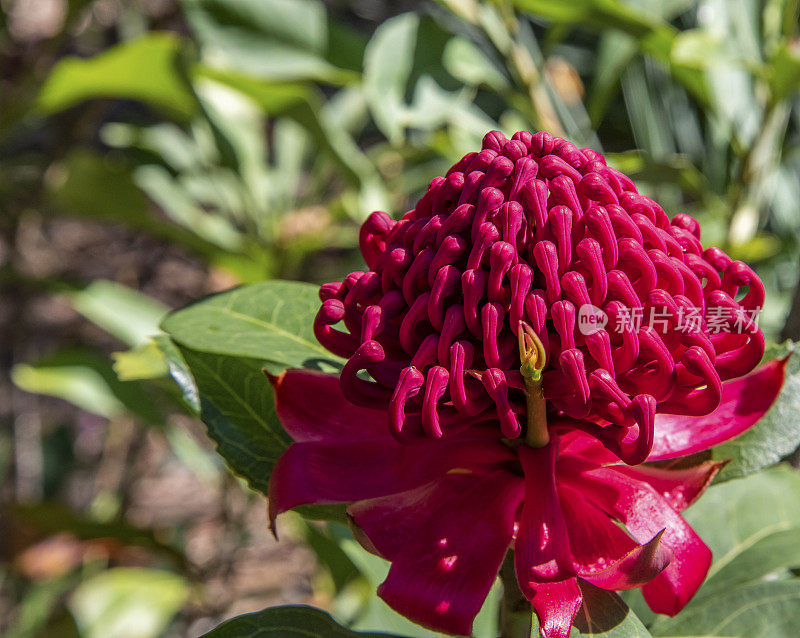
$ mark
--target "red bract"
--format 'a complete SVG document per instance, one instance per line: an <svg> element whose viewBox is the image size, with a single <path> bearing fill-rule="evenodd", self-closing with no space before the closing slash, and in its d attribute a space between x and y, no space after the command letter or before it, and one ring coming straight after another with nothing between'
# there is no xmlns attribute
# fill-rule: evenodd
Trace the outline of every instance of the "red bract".
<svg viewBox="0 0 800 638"><path fill-rule="evenodd" d="M393 562L378 594L399 613L434 630L467 636L510 545L515 548L516 578L537 612L543 638L566 638L581 601L580 580L611 591L643 586L644 597L655 612L674 615L688 602L704 579L711 560L710 550L678 514L701 494L721 465L711 462L674 470L645 465L633 467L621 463L593 438L576 430L557 436L544 448L504 444L493 427L475 427L442 440L426 439L401 444L385 428L385 411L354 406L342 395L337 376L293 369L273 380L277 411L282 424L295 441L277 463L270 482L270 518L296 506L313 503L352 503L348 510L366 547ZM784 362L771 362L742 378L723 384L719 409L708 416L657 417L652 458L669 459L714 445L741 433L758 420L773 402L783 382Z"/></svg>
<svg viewBox="0 0 800 638"><path fill-rule="evenodd" d="M322 305L315 322L315 332L322 345L348 360L340 377L343 394L355 405L384 410L391 432L401 440L452 435L471 425L489 421L498 424L504 438L517 438L525 433L525 397L517 344L519 325L528 323L541 341L548 361L543 380L548 415L562 417L561 428L578 428L600 439L607 448L632 465L648 457L656 413L692 415L711 414L720 402L722 382L750 372L763 356L764 339L754 320L764 300L764 288L752 269L716 248L701 249L699 223L683 213L670 220L657 203L639 194L629 178L607 165L601 155L545 133L517 133L510 141L496 131L485 136L481 152L467 154L442 177L437 177L415 207L396 222L384 213L373 213L361 230L361 249L369 269L321 288ZM581 321L600 321L597 325L581 325Z"/></svg>

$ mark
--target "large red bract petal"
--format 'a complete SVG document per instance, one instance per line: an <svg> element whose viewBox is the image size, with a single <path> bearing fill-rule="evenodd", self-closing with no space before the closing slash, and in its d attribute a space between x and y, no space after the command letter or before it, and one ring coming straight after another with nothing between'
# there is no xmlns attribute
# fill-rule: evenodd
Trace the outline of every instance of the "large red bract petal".
<svg viewBox="0 0 800 638"><path fill-rule="evenodd" d="M638 544L602 511L574 489L561 484L558 491L567 526L575 570L580 577L603 589L616 590L628 589L639 586L655 577L663 570L672 558L672 552L655 538L645 545Z"/></svg>
<svg viewBox="0 0 800 638"><path fill-rule="evenodd" d="M450 500L430 516L414 535L394 557L388 577L378 590L380 597L399 613L431 629L461 635L471 634L473 620L480 609L495 579L512 537L516 514L523 496L522 482L511 474L502 471L486 476L472 477L462 484L463 490L452 494Z"/></svg>
<svg viewBox="0 0 800 638"><path fill-rule="evenodd" d="M542 638L569 638L573 619L580 608L582 600L582 595L575 577L557 581L537 584L530 601L536 611L539 621L539 630Z"/></svg>
<svg viewBox="0 0 800 638"><path fill-rule="evenodd" d="M617 561L639 545L604 512L588 500L578 491L563 484L558 485L559 498L564 515L575 569L580 576L598 571Z"/></svg>
<svg viewBox="0 0 800 638"><path fill-rule="evenodd" d="M723 383L723 391L720 405L710 414L703 416L657 414L655 424L655 439L649 461L668 459L686 455L705 450L742 434L759 420L773 404L783 385L786 364L788 359L769 361L745 376Z"/></svg>
<svg viewBox="0 0 800 638"><path fill-rule="evenodd" d="M375 550L387 560L393 560L418 533L432 515L437 515L446 504L456 499L485 477L471 473L459 472L450 474L434 482L413 490L384 497L365 500L354 503L348 507L348 513L353 521L368 538ZM522 478L508 474L509 485L505 489L517 490L522 486Z"/></svg>
<svg viewBox="0 0 800 638"><path fill-rule="evenodd" d="M382 411L359 407L347 401L342 394L338 375L308 370L290 369L275 377L269 377L273 387L277 415L286 432L296 441L331 440L335 441L389 438L386 413Z"/></svg>
<svg viewBox="0 0 800 638"><path fill-rule="evenodd" d="M519 447L518 452L525 477L525 499L519 523L519 530L515 545L515 565L517 578L521 591L530 601L537 613L543 638L559 638L569 635L573 617L580 605L581 597L576 581L566 524L556 488L555 471L555 462L558 452L558 441L554 440L544 448Z"/></svg>
<svg viewBox="0 0 800 638"><path fill-rule="evenodd" d="M662 544L673 551L674 557L667 568L642 589L646 600L654 612L674 615L690 600L704 580L711 563L711 551L674 508L648 484L634 479L621 472L615 467L606 467L586 472L581 476L569 481L610 515L620 520L639 543L646 543L664 529Z"/></svg>
<svg viewBox="0 0 800 638"><path fill-rule="evenodd" d="M616 470L636 480L645 482L651 486L668 501L671 506L678 511L683 511L697 499L710 484L725 462L706 461L697 465L685 468L671 469L645 465L631 467L622 465L614 466Z"/></svg>
<svg viewBox="0 0 800 638"><path fill-rule="evenodd" d="M359 441L308 441L292 444L279 460L271 475L269 489L269 508L272 521L280 513L300 505L345 503L397 493L416 488L443 476L449 471L455 469L491 468L500 462L513 458L509 449L500 444L472 438L441 441L425 441L415 444L401 444L389 437L383 439Z"/></svg>
<svg viewBox="0 0 800 638"><path fill-rule="evenodd" d="M653 580L668 566L673 557L673 552L661 542L662 532L645 545L638 545L627 554L613 564L602 570L588 575L582 575L583 579L598 587L611 591L619 591L639 587Z"/></svg>

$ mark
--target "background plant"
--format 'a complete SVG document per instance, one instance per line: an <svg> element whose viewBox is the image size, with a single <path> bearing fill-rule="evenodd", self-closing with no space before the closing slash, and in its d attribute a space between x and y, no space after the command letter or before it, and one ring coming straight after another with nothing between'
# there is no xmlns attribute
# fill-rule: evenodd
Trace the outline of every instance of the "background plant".
<svg viewBox="0 0 800 638"><path fill-rule="evenodd" d="M2 2L5 20L0 34L0 275L3 377L0 403L0 471L3 475L0 630L10 635L199 635L232 614L270 604L314 600L350 628L430 636L393 615L371 593L386 567L362 552L338 523L306 524L298 518L290 556L259 557L278 574L286 559L310 564L310 546L318 567L306 567L294 591L279 588L238 608L234 601L214 594L243 568L237 547L267 546L266 534L251 512L260 511L270 464L286 445L261 372L328 359L309 332L315 306L315 287L268 282L191 306L158 324L169 309L238 283L288 278L312 283L334 280L360 264L354 251L357 225L374 208L401 215L429 183L494 127L505 131L545 129L603 151L671 213L687 210L704 224L704 239L753 264L769 289L762 325L773 339L800 338L798 87L800 85L797 3L792 0L321 2L316 0L187 0L122 3L111 0ZM758 619L771 619L770 635L794 636L800 595L794 573L799 523L795 472L783 467L715 487L691 512L722 562L686 613L671 621L645 614L634 596L610 635L753 635L753 627L735 620L741 600L755 601ZM744 477L791 454L800 441L795 415L800 398L792 376L780 402L759 428L714 454L735 459L721 478ZM208 495L219 549L205 555L201 507L183 514L159 510L152 489L178 489ZM322 635L333 635L325 617L301 610L280 611L298 616ZM198 412L222 456L250 488L231 476L195 424ZM715 499L753 504L731 510L732 521L712 516ZM274 322L298 338L293 349L267 327ZM251 320L239 326L220 310L230 304ZM291 320L271 316L278 299L288 300ZM212 635L246 635L242 619ZM480 635L492 635L493 609L486 609ZM258 619L266 627L279 613L268 610ZM145 619L123 634L130 614ZM308 512L334 520L340 511Z"/></svg>

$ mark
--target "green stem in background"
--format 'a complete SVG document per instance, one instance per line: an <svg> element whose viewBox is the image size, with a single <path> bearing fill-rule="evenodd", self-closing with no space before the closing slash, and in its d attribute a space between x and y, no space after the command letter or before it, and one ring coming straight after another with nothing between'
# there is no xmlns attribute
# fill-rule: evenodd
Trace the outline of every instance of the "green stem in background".
<svg viewBox="0 0 800 638"><path fill-rule="evenodd" d="M521 591L517 581L514 564L513 552L509 550L500 569L500 576L503 587L503 593L500 605L499 620L500 638L530 638L532 627L532 607Z"/></svg>
<svg viewBox="0 0 800 638"><path fill-rule="evenodd" d="M758 227L759 217L767 196L767 182L774 169L780 162L782 141L785 137L789 120L790 108L786 100L767 107L761 127L743 160L730 199L730 209L732 213L727 242L732 245L740 245L751 239Z"/></svg>

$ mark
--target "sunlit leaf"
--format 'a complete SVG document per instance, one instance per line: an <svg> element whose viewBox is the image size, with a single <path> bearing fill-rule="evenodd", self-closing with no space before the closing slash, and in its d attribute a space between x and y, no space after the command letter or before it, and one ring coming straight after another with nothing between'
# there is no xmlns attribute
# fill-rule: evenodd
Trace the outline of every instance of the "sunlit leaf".
<svg viewBox="0 0 800 638"><path fill-rule="evenodd" d="M312 367L338 360L318 343L313 333L313 319L320 305L317 286L297 282L272 281L241 287L209 297L167 316L161 326L179 344L194 351L264 360L275 364L276 371L289 367Z"/></svg>
<svg viewBox="0 0 800 638"><path fill-rule="evenodd" d="M221 69L238 71L268 79L292 79L301 78L341 83L352 79L352 73L331 63L328 50L336 45L331 42L324 4L315 0L183 0L187 18L204 51L206 62Z"/></svg>
<svg viewBox="0 0 800 638"><path fill-rule="evenodd" d="M376 31L365 50L364 73L364 92L376 123L389 140L396 143L401 139L404 127L403 120L406 84L410 76L413 65L414 48L419 24L419 17L411 12L396 17L383 23Z"/></svg>
<svg viewBox="0 0 800 638"><path fill-rule="evenodd" d="M138 415L148 423L161 424L162 416L143 387L135 383L119 381L107 357L88 349L73 348L59 351L33 364L18 364L12 370L12 379L17 386L26 391L61 398L88 412L111 419L127 411Z"/></svg>
<svg viewBox="0 0 800 638"><path fill-rule="evenodd" d="M771 101L777 102L787 98L796 93L800 90L800 48L796 42L785 42L779 48L770 63L771 73L770 83L772 91Z"/></svg>
<svg viewBox="0 0 800 638"><path fill-rule="evenodd" d="M150 341L129 350L112 353L113 367L120 381L143 380L161 378L167 375L168 369L163 353L154 342Z"/></svg>
<svg viewBox="0 0 800 638"><path fill-rule="evenodd" d="M82 582L72 595L69 605L83 638L157 638L162 635L172 618L180 610L188 595L188 585L182 577L168 571L117 567L107 570Z"/></svg>
<svg viewBox="0 0 800 638"><path fill-rule="evenodd" d="M181 39L173 33L153 32L136 39L117 45L93 58L81 59L67 56L58 63L42 87L37 103L38 108L47 113L59 111L91 98L122 98L148 102L187 117L196 111L196 102L186 81L177 68Z"/></svg>
<svg viewBox="0 0 800 638"><path fill-rule="evenodd" d="M122 341L133 347L145 344L150 337L159 332L158 324L169 309L156 300L126 286L107 280L96 280L81 290L67 294L74 309L85 317Z"/></svg>

